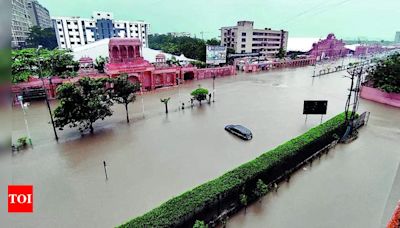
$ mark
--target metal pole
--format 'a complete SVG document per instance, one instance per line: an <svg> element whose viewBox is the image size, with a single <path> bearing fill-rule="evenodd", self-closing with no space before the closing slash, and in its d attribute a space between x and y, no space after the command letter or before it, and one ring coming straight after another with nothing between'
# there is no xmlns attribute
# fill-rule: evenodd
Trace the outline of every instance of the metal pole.
<svg viewBox="0 0 400 228"><path fill-rule="evenodd" d="M18 97L22 110L23 110L24 117L24 121L25 125L28 138L29 143L32 147L32 144L33 146L32 141L29 128L28 123L26 116L26 113L25 108L23 104L23 97L21 96Z"/></svg>
<svg viewBox="0 0 400 228"><path fill-rule="evenodd" d="M53 116L51 110L50 104L48 98L47 92L44 81L42 77L41 61L42 60L38 59L39 63L39 78L41 78L42 82L42 86L44 90L45 94L45 98L46 102L50 117L54 133L56 141L58 141L58 137L55 126ZM39 57L39 52L41 48L41 46L39 46L37 50L37 57Z"/></svg>
<svg viewBox="0 0 400 228"><path fill-rule="evenodd" d="M215 78L216 78L214 74L213 79L213 102L215 102Z"/></svg>
<svg viewBox="0 0 400 228"><path fill-rule="evenodd" d="M179 75L177 79L178 85L178 89L179 103L179 107L182 103L182 102L180 90L180 80Z"/></svg>
<svg viewBox="0 0 400 228"><path fill-rule="evenodd" d="M104 160L103 163L105 174L106 180L108 180L108 178L106 166L106 162Z"/></svg>
<svg viewBox="0 0 400 228"><path fill-rule="evenodd" d="M141 98L142 108L143 118L145 115L144 100L143 99L143 91L142 84L140 85L141 93Z"/></svg>

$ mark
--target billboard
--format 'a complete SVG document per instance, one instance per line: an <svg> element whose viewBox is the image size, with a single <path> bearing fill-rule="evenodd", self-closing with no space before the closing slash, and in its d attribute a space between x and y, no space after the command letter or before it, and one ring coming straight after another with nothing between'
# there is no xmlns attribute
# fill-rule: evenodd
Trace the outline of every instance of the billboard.
<svg viewBox="0 0 400 228"><path fill-rule="evenodd" d="M226 63L226 60L227 48L223 46L211 46L207 45L206 48L206 63L209 64L214 64L216 65L222 63Z"/></svg>
<svg viewBox="0 0 400 228"><path fill-rule="evenodd" d="M303 114L309 115L310 114L318 114L322 115L326 114L327 110L327 105L328 101L326 100L306 100L304 101Z"/></svg>

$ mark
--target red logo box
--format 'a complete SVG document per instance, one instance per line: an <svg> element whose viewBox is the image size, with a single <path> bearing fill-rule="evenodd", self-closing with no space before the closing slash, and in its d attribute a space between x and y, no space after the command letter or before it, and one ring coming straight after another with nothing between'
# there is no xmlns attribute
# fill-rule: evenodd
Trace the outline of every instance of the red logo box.
<svg viewBox="0 0 400 228"><path fill-rule="evenodd" d="M8 188L8 212L11 213L32 213L33 211L33 186L31 185L9 185Z"/></svg>

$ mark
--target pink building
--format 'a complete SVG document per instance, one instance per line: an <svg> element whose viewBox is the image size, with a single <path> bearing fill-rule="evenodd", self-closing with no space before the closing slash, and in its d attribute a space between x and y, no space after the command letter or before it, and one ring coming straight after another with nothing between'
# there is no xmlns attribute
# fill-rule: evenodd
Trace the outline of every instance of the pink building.
<svg viewBox="0 0 400 228"><path fill-rule="evenodd" d="M368 55L381 53L387 50L387 49L378 44L373 44L375 45L361 45L356 47L354 53L355 56L363 56Z"/></svg>
<svg viewBox="0 0 400 228"><path fill-rule="evenodd" d="M309 52L310 56L314 57L318 60L320 60L326 58L337 58L346 56L349 52L349 50L345 48L345 43L341 40L336 39L335 35L333 33L329 34L328 34L327 38L319 41L318 42L313 44L312 48Z"/></svg>
<svg viewBox="0 0 400 228"><path fill-rule="evenodd" d="M192 65L182 66L170 65L166 64L165 56L162 54L157 55L155 64L154 65L143 59L141 52L141 44L140 40L132 38L111 38L109 44L109 62L106 66L106 73L112 77L116 77L124 73L128 74L129 78L132 82L139 82L145 90L149 91L160 87L173 86L188 80L194 80L231 75L235 74L235 68L232 66L216 68L198 69Z"/></svg>

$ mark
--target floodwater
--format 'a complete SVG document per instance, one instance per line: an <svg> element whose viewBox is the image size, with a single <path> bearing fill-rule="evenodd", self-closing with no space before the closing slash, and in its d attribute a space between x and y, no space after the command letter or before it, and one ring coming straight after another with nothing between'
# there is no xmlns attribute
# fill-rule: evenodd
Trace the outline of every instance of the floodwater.
<svg viewBox="0 0 400 228"><path fill-rule="evenodd" d="M212 80L193 81L177 88L164 89L143 96L144 114L141 95L130 107L131 123L127 125L123 106L115 104L113 117L95 123L95 134L82 136L75 128L59 131L60 142L55 142L45 102L32 103L27 113L27 118L33 141L33 148L19 153L4 153L0 155L0 196L6 196L8 184L34 184L34 214L8 214L6 197L0 197L0 227L114 227L155 207L168 199L216 177L258 156L264 152L304 132L320 123L320 116L309 116L307 122L302 114L303 99L328 99L328 114L322 118L327 119L343 111L350 82L342 72L312 79L313 67L307 67L250 74L240 74L236 76L216 79L216 102L178 110L182 100L188 104L190 92L200 84L212 91ZM278 192L265 197L261 203L251 206L245 216L241 213L230 219L228 227L376 227L380 225L400 159L400 110L363 100L359 109L371 111L371 117L368 126L362 129L358 140L348 145L341 145L306 170L297 173L289 184L281 186ZM241 124L252 130L254 138L247 143L225 132L223 127L228 124ZM26 134L22 111L17 106L12 112L13 140ZM171 97L168 116L164 112L164 105L159 98ZM103 160L107 163L108 180L105 179Z"/></svg>

